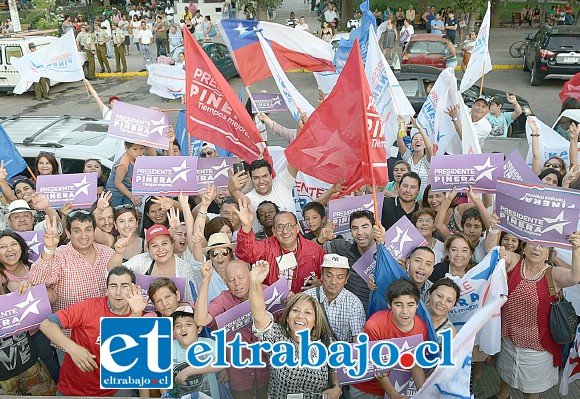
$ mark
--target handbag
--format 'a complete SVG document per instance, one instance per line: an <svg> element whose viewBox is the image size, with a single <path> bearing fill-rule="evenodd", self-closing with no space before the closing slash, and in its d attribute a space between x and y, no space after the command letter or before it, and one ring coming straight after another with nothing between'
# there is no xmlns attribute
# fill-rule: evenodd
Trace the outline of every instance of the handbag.
<svg viewBox="0 0 580 399"><path fill-rule="evenodd" d="M555 342L559 344L568 344L574 341L578 322L576 312L573 306L562 294L556 292L552 276L552 269L550 266L546 271L546 276L548 280L548 285L550 296L557 296L559 299L551 303L549 322L549 324L551 335Z"/></svg>
<svg viewBox="0 0 580 399"><path fill-rule="evenodd" d="M212 25L208 33L208 36L211 37L215 37L217 34L216 30L213 24Z"/></svg>

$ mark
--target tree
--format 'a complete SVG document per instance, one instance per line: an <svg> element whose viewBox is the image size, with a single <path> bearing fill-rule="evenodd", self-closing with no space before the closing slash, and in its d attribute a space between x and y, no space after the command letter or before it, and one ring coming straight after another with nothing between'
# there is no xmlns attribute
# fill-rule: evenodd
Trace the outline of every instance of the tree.
<svg viewBox="0 0 580 399"><path fill-rule="evenodd" d="M50 11L53 10L56 4L56 0L36 0L35 3L36 9L44 14L46 23L50 23L51 22L51 18Z"/></svg>
<svg viewBox="0 0 580 399"><path fill-rule="evenodd" d="M487 4L487 0L454 0L454 8L457 10L462 10L469 16L468 31L470 32L475 30L475 18L478 12L479 12L481 16L481 11L485 9Z"/></svg>
<svg viewBox="0 0 580 399"><path fill-rule="evenodd" d="M492 28L496 28L500 27L500 0L491 0L491 10L490 23Z"/></svg>

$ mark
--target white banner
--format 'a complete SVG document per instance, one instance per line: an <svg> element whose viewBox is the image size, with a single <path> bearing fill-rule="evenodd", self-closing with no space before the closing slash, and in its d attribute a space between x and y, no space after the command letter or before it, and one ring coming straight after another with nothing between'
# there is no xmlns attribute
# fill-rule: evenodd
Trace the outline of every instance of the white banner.
<svg viewBox="0 0 580 399"><path fill-rule="evenodd" d="M148 78L147 82L150 86L150 93L164 98L175 99L185 95L185 71L181 65L156 64L148 65Z"/></svg>
<svg viewBox="0 0 580 399"><path fill-rule="evenodd" d="M409 101L390 67L387 62L380 48L374 29L369 28L369 42L366 62L365 65L365 71L375 102L375 106L380 116L381 122L383 125L387 147L390 147L397 139L398 128L397 115L404 115L407 122L415 114L415 110Z"/></svg>
<svg viewBox="0 0 580 399"><path fill-rule="evenodd" d="M488 1L487 11L483 19L468 65L461 82L460 91L462 93L470 87L485 74L492 70L492 65L488 45L489 45L490 25L490 2Z"/></svg>
<svg viewBox="0 0 580 399"><path fill-rule="evenodd" d="M540 162L542 166L546 161L555 156L562 158L566 162L566 166L570 164L570 142L564 138L550 127L534 116L538 128L540 152ZM526 134L529 148L526 160L528 165L532 165L531 132L530 125L526 124Z"/></svg>
<svg viewBox="0 0 580 399"><path fill-rule="evenodd" d="M15 88L13 92L16 94L21 94L27 91L34 82L38 82L42 76L60 82L69 82L80 81L84 79L83 69L78 54L73 31L71 30L56 41L24 56L19 58L15 57L10 57L10 62L17 69L21 76L21 80Z"/></svg>
<svg viewBox="0 0 580 399"><path fill-rule="evenodd" d="M285 74L276 57L269 43L264 38L261 32L258 32L257 34L266 60L271 73L286 104L297 123L300 116L300 112L304 112L309 116L314 112L314 108L298 91Z"/></svg>

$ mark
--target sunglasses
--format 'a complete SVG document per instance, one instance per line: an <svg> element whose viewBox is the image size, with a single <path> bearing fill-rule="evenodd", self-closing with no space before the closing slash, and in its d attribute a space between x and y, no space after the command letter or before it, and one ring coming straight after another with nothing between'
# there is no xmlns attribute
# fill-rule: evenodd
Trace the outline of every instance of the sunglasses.
<svg viewBox="0 0 580 399"><path fill-rule="evenodd" d="M113 209L116 211L118 211L122 209L134 209L134 206L131 204L123 204L121 205L115 206Z"/></svg>
<svg viewBox="0 0 580 399"><path fill-rule="evenodd" d="M207 151L206 153L202 152L200 155L201 158L205 158L209 156L213 156L214 155L214 151Z"/></svg>
<svg viewBox="0 0 580 399"><path fill-rule="evenodd" d="M219 250L213 250L209 251L209 254L210 258L214 258L221 254L224 257L228 256L230 254L230 250L228 249L223 249Z"/></svg>
<svg viewBox="0 0 580 399"><path fill-rule="evenodd" d="M547 168L561 169L563 167L559 164L553 163L548 163L544 164L544 167Z"/></svg>
<svg viewBox="0 0 580 399"><path fill-rule="evenodd" d="M73 218L79 215L87 216L92 214L90 213L92 212L82 209L81 210L77 210L70 212L68 216L69 218Z"/></svg>

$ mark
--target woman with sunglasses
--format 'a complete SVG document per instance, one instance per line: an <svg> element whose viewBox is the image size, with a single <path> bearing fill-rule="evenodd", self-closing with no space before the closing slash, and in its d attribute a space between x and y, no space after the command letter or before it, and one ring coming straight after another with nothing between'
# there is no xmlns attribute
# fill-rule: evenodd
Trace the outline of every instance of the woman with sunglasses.
<svg viewBox="0 0 580 399"><path fill-rule="evenodd" d="M497 357L496 366L500 379L500 388L498 393L490 398L509 399L511 388L520 389L528 398L538 398L540 394L558 383L558 367L562 365L562 351L560 345L554 341L550 332L550 304L558 300L558 293L561 289L576 285L580 280L580 230L570 235L568 239L572 245L572 268L553 267L554 248L529 243L524 245L523 254L506 251L502 246L500 255L505 261L508 284L508 299L501 309L502 348ZM494 228L499 219L493 216ZM552 284L555 290L549 289Z"/></svg>
<svg viewBox="0 0 580 399"><path fill-rule="evenodd" d="M108 270L122 263L125 266L132 270L137 274L164 277L173 277L184 278L186 281L186 290L184 299L190 302L193 298L191 288L189 282L193 283L196 290L198 290L201 282L201 276L199 273L199 264L193 265L185 261L177 256L174 251L175 241L166 227L162 225L153 225L145 232L145 240L148 248L148 252L139 254L134 256L124 263L122 262L123 254L128 247L130 242L127 238L120 238L114 245L115 253L111 258L107 266Z"/></svg>
<svg viewBox="0 0 580 399"><path fill-rule="evenodd" d="M567 166L564 160L560 157L554 156L546 160L542 169L541 162L542 154L541 156L539 137L540 136L538 127L534 118L532 117L528 117L527 122L531 129L532 133L530 134L531 138L532 156L532 169L536 175L540 175L544 169L554 169L560 173L562 178L564 178L567 172ZM570 168L578 164L578 152L577 148L578 142L578 135L579 125L571 125L568 131L570 138Z"/></svg>

